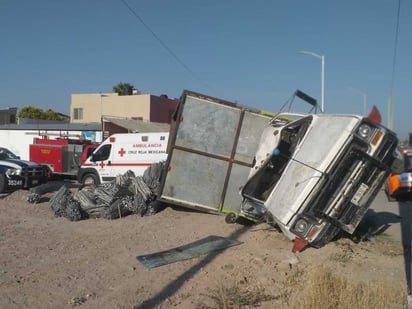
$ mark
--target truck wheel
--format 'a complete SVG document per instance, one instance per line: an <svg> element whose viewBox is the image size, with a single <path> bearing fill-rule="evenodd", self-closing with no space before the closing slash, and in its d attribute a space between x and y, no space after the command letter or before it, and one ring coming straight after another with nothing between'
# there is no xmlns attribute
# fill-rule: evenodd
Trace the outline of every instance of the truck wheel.
<svg viewBox="0 0 412 309"><path fill-rule="evenodd" d="M5 190L6 183L5 176L2 174L0 174L0 193L3 193Z"/></svg>
<svg viewBox="0 0 412 309"><path fill-rule="evenodd" d="M98 178L95 174L91 173L88 173L84 175L82 179L82 185L85 186L94 186L99 184L100 183Z"/></svg>
<svg viewBox="0 0 412 309"><path fill-rule="evenodd" d="M225 217L225 222L228 224L232 224L236 223L237 219L237 215L234 213L228 213Z"/></svg>

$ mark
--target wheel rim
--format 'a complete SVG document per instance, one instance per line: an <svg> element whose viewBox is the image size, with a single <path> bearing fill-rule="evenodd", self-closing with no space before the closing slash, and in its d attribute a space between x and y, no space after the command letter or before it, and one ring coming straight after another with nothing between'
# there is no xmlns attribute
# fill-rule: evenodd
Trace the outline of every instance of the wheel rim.
<svg viewBox="0 0 412 309"><path fill-rule="evenodd" d="M84 186L93 186L95 183L94 179L93 178L93 177L88 176L90 177L85 177L84 181L83 182Z"/></svg>

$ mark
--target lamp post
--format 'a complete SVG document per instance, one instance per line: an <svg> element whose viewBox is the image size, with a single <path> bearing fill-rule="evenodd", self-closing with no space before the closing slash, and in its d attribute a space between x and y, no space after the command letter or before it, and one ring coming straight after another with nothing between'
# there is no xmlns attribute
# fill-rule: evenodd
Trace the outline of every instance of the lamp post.
<svg viewBox="0 0 412 309"><path fill-rule="evenodd" d="M362 95L363 99L363 115L366 116L367 112L367 94L355 88L351 87L352 90L356 92L357 92Z"/></svg>
<svg viewBox="0 0 412 309"><path fill-rule="evenodd" d="M321 112L324 112L324 93L325 67L325 57L324 55L320 55L316 53L309 51L300 51L301 54L305 54L313 56L320 59L321 61Z"/></svg>
<svg viewBox="0 0 412 309"><path fill-rule="evenodd" d="M103 95L104 94L100 93L100 119L102 123L103 115L103 110L102 101Z"/></svg>
<svg viewBox="0 0 412 309"><path fill-rule="evenodd" d="M100 118L102 129L102 139L104 136L104 123L103 106L103 97L108 97L109 95L104 94L100 92L99 95L100 93Z"/></svg>

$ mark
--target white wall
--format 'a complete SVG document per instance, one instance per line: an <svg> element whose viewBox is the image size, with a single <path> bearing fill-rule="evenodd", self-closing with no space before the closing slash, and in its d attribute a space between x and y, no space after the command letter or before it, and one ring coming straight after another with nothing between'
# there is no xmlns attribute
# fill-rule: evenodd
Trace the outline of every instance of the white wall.
<svg viewBox="0 0 412 309"><path fill-rule="evenodd" d="M27 131L19 130L0 130L0 147L4 147L7 148L17 155L23 160L29 160L29 145L33 143L33 139L36 137L41 137L39 134L39 130L31 130ZM61 136L62 131L55 131L47 130L47 134L49 135L49 138L55 138ZM81 136L82 131L65 131L72 137L76 136ZM101 132L96 132L96 138L95 142L102 142L102 136Z"/></svg>

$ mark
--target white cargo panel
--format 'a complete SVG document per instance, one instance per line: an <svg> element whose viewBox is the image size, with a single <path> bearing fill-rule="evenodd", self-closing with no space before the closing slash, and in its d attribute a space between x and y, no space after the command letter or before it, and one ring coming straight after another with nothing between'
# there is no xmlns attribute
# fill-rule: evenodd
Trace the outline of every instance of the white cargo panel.
<svg viewBox="0 0 412 309"><path fill-rule="evenodd" d="M270 121L270 117L263 115L258 111L236 104L216 99L191 92L183 92L176 118L176 128L170 137L171 141L167 163L168 171L163 177L161 195L159 199L169 203L210 212L239 212L241 201L240 188L247 180L261 134Z"/></svg>

